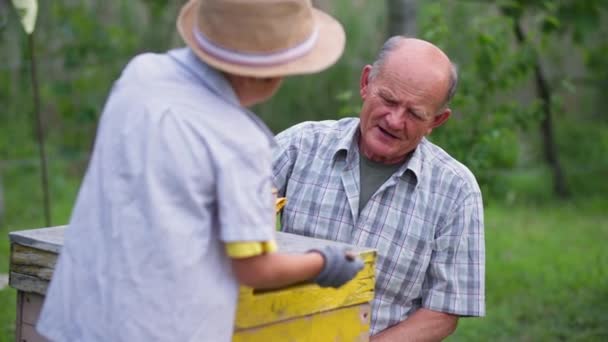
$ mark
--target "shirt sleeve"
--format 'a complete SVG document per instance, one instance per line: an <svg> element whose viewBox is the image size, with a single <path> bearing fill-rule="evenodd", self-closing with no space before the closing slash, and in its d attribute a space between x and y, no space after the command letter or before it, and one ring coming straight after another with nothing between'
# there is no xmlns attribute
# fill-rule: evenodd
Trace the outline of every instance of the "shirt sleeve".
<svg viewBox="0 0 608 342"><path fill-rule="evenodd" d="M229 257L234 258L245 258L275 252L278 250L278 246L274 240L257 242L231 242L226 244L226 252ZM275 212L278 214L287 201L285 197L275 198ZM277 190L273 187L273 195L276 196Z"/></svg>
<svg viewBox="0 0 608 342"><path fill-rule="evenodd" d="M462 316L485 316L485 252L483 210L481 195L478 191L469 194L460 205L437 231L433 246L430 263L422 289L423 307L436 311L445 312Z"/></svg>
<svg viewBox="0 0 608 342"><path fill-rule="evenodd" d="M225 242L266 241L274 240L275 215L274 200L271 177L271 153L270 146L261 143L248 146L241 146L238 150L226 151L219 158L217 174L218 210L220 225L220 239Z"/></svg>
<svg viewBox="0 0 608 342"><path fill-rule="evenodd" d="M269 241L257 242L231 242L226 244L226 252L229 257L234 258L246 258L264 254L276 252L278 249L276 242L273 240Z"/></svg>

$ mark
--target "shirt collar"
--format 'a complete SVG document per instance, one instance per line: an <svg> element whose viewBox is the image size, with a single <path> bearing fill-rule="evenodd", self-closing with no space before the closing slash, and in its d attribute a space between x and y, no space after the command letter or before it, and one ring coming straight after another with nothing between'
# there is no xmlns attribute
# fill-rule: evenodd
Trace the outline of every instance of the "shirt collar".
<svg viewBox="0 0 608 342"><path fill-rule="evenodd" d="M189 47L171 50L167 54L174 59L192 75L203 85L217 96L244 112L264 133L268 139L269 143L272 147L276 145L274 135L267 126L257 115L241 105L235 92L231 85L223 73L201 61L192 51Z"/></svg>
<svg viewBox="0 0 608 342"><path fill-rule="evenodd" d="M223 74L219 71L208 65L202 61L194 54L190 48L181 48L169 51L168 54L184 67L187 70L217 96L236 106L241 107L238 98L231 85Z"/></svg>
<svg viewBox="0 0 608 342"><path fill-rule="evenodd" d="M343 152L348 155L350 150L354 150L358 151L358 145L357 143L360 135L359 128L359 119L354 119L352 124L348 126L347 130L338 133L337 141L334 146L333 154L335 159L339 152Z"/></svg>
<svg viewBox="0 0 608 342"><path fill-rule="evenodd" d="M360 122L357 118L347 130L340 133L334 146L333 154L334 160L344 153L344 155L348 164L351 165L351 163L354 159L359 157L359 151L358 142L360 135ZM423 151L428 143L427 139L423 138L418 145L407 162L398 169L396 173L399 177L404 178L408 169L415 176L417 183L422 175L423 155Z"/></svg>
<svg viewBox="0 0 608 342"><path fill-rule="evenodd" d="M422 138L418 145L413 152L407 163L405 168L403 168L401 177L403 177L406 169L411 171L415 176L418 182L422 174L423 164L424 158L424 154L423 150L425 150L428 143L427 138Z"/></svg>

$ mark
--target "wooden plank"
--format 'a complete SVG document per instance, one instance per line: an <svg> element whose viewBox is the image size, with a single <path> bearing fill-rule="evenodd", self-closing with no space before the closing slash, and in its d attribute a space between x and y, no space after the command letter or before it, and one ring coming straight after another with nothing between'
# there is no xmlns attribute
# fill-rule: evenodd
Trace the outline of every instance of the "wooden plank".
<svg viewBox="0 0 608 342"><path fill-rule="evenodd" d="M53 269L56 263L58 254L53 252L46 251L31 247L21 245L17 243L12 243L11 248L11 263L14 264L32 266L38 266Z"/></svg>
<svg viewBox="0 0 608 342"><path fill-rule="evenodd" d="M279 341L302 342L333 341L347 341L362 342L369 341L370 313L371 309L369 304L361 304L289 320L254 328L236 330L232 342L256 342Z"/></svg>
<svg viewBox="0 0 608 342"><path fill-rule="evenodd" d="M49 282L48 280L45 280L31 276L17 273L15 272L10 272L9 285L18 290L26 292L31 292L43 295L45 295Z"/></svg>
<svg viewBox="0 0 608 342"><path fill-rule="evenodd" d="M23 246L16 243L11 244L10 270L11 274L9 282L11 287L27 292L33 292L45 295L47 287L52 275L57 258L57 254L49 251L37 249L33 247Z"/></svg>
<svg viewBox="0 0 608 342"><path fill-rule="evenodd" d="M50 281L53 273L53 268L47 268L35 266L30 266L11 264L10 270L16 273L38 278L42 280Z"/></svg>
<svg viewBox="0 0 608 342"><path fill-rule="evenodd" d="M48 340L39 334L36 331L34 326L27 324L24 323L22 326L22 333L20 342L48 342Z"/></svg>
<svg viewBox="0 0 608 342"><path fill-rule="evenodd" d="M19 274L26 275L38 278L42 280L50 281L57 259L57 254L42 250L13 243L11 246L10 271ZM13 286L19 284L12 283Z"/></svg>
<svg viewBox="0 0 608 342"><path fill-rule="evenodd" d="M21 291L17 291L17 301L15 327L15 340L16 342L20 342L22 341L21 337L22 321L22 308L23 292Z"/></svg>
<svg viewBox="0 0 608 342"><path fill-rule="evenodd" d="M35 325L38 320L44 299L44 297L38 294L34 293L23 293L22 318L22 322L26 324Z"/></svg>
<svg viewBox="0 0 608 342"><path fill-rule="evenodd" d="M311 249L317 249L327 245L341 246L349 249L358 254L374 253L373 249L366 247L355 246L344 243L308 237L282 232L277 232L276 237L277 243L281 252L294 253L298 253L305 252Z"/></svg>
<svg viewBox="0 0 608 342"><path fill-rule="evenodd" d="M10 241L26 247L32 247L39 250L47 251L58 254L63 244L66 226L53 227L19 231L9 233ZM314 248L320 248L326 245L334 245L347 247L360 254L364 252L370 252L374 250L370 248L353 246L343 243L313 238L280 232L276 232L276 237L277 243L282 252L293 253L304 252Z"/></svg>
<svg viewBox="0 0 608 342"><path fill-rule="evenodd" d="M9 233L10 242L26 246L32 247L40 250L52 252L58 254L63 244L64 232L67 226L58 226L54 227L35 229L18 231Z"/></svg>

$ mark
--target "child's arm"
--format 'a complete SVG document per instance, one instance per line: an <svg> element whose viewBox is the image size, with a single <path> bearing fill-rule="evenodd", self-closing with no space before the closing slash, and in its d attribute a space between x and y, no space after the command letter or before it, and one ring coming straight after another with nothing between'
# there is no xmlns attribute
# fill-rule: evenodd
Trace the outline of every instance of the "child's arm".
<svg viewBox="0 0 608 342"><path fill-rule="evenodd" d="M293 283L302 282L313 278L320 273L324 265L324 260L321 254L317 253L297 254L271 253L247 258L232 259L232 266L236 276L241 284L255 288L275 288L285 286Z"/></svg>
<svg viewBox="0 0 608 342"><path fill-rule="evenodd" d="M262 289L282 287L290 284L313 280L321 286L339 287L354 277L363 267L363 262L358 258L349 258L342 248L328 246L320 250L315 250L302 254L271 253L245 258L232 258L232 264L233 270L240 283L250 287Z"/></svg>

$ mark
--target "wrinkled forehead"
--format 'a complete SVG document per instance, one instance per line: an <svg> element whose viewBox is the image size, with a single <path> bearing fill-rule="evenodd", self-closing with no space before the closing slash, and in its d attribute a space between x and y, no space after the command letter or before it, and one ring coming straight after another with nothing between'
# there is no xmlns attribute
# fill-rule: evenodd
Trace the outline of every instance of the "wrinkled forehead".
<svg viewBox="0 0 608 342"><path fill-rule="evenodd" d="M431 107L427 110L434 111L439 110L446 96L448 89L448 80L443 72L437 68L430 67L423 67L409 66L406 64L399 64L392 67L387 63L373 83L376 91L389 94L402 100L407 100L426 107Z"/></svg>
<svg viewBox="0 0 608 342"><path fill-rule="evenodd" d="M449 80L451 73L451 63L445 54L439 49L433 45L419 40L405 40L402 44L389 55L382 71L387 72L387 76L397 77L403 82L415 84L425 88L433 88L433 91L437 91L447 93L449 86Z"/></svg>

